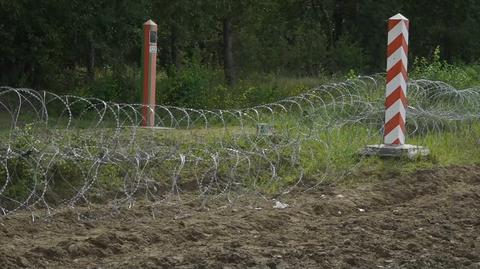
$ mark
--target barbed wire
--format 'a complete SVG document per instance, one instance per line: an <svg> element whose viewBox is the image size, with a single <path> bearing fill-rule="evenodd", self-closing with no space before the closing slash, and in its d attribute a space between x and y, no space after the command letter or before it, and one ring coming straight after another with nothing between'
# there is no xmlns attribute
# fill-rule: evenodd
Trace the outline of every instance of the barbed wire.
<svg viewBox="0 0 480 269"><path fill-rule="evenodd" d="M155 128L142 128L142 105L107 102L103 100L20 88L0 87L0 215L7 215L18 211L44 209L49 213L66 206L73 207L98 203L108 203L117 209L123 206L132 206L137 199L144 199L154 204L172 199L181 200L185 192L196 193L195 198L203 203L221 196L230 200L245 191L286 193L297 187L309 188L327 179L340 178L360 161L354 161L357 149L366 143L381 142L384 114L384 94L385 82L382 75L361 77L343 82L318 86L305 93L275 102L246 108L225 110L209 110L155 105ZM420 141L432 135L467 130L474 132L480 116L480 88L459 90L443 82L424 80L416 80L409 83L408 136ZM342 166L340 158L354 159Z"/></svg>

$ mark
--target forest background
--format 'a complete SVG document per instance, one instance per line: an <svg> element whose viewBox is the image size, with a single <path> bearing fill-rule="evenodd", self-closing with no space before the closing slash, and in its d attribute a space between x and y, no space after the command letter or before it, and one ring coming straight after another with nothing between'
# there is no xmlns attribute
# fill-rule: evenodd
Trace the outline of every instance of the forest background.
<svg viewBox="0 0 480 269"><path fill-rule="evenodd" d="M199 1L173 0L42 0L0 0L0 85L30 88L58 93L95 97L111 101L133 103L140 103L142 36L142 24L150 18L158 24L158 46L157 103L198 108L220 108L241 107L274 101L283 97L295 95L321 83L354 77L358 75L384 72L386 63L386 38L387 18L400 12L410 19L410 67L412 78L427 78L447 81L457 87L466 87L479 84L480 34L480 2L473 0L441 0L437 1L415 0L269 0L205 0Z"/></svg>

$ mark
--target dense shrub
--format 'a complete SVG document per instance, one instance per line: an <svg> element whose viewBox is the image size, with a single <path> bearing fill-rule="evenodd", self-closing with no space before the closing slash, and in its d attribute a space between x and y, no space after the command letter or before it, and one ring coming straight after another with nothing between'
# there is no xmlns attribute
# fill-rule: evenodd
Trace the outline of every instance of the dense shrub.
<svg viewBox="0 0 480 269"><path fill-rule="evenodd" d="M332 72L338 72L343 73L349 70L367 70L368 68L366 64L367 58L362 48L351 38L347 36L341 37L336 46L329 51L329 58L330 65L329 70Z"/></svg>
<svg viewBox="0 0 480 269"><path fill-rule="evenodd" d="M233 87L227 87L224 82L222 71L213 69L199 64L191 64L178 71L171 71L168 77L162 73L158 75L157 88L157 104L170 105L194 108L200 108L219 109L248 107L276 101L283 98L297 95L323 83L336 79L333 77L321 76L305 78L293 78L272 74L257 74L248 76L248 79L242 79Z"/></svg>
<svg viewBox="0 0 480 269"><path fill-rule="evenodd" d="M95 97L103 100L117 102L139 103L141 100L141 73L139 68L135 68L125 65L117 65L113 67L104 68L103 70L99 70L95 79L89 83L85 84L76 95L88 97Z"/></svg>
<svg viewBox="0 0 480 269"><path fill-rule="evenodd" d="M429 58L422 57L420 58L416 58L413 65L413 69L410 76L415 79L426 79L442 81L461 89L480 85L480 65L466 65L459 63L455 65L447 63L446 61L442 60L440 56L441 54L440 47L437 47L434 51L433 55Z"/></svg>
<svg viewBox="0 0 480 269"><path fill-rule="evenodd" d="M217 91L216 99L221 98L221 91L224 89L215 89L215 86L219 84L218 81L221 81L221 74L205 66L198 64L190 64L179 70L171 71L169 76L160 79L157 83L157 103L161 104L170 105L183 106L195 108L199 108L208 107L210 102L212 102L209 97L213 96L212 91L213 90ZM214 100L215 103L221 102L221 100Z"/></svg>

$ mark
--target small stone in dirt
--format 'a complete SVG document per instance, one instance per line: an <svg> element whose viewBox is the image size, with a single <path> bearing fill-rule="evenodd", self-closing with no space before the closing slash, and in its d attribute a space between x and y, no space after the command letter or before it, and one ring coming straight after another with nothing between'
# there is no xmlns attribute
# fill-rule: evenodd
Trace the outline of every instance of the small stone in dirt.
<svg viewBox="0 0 480 269"><path fill-rule="evenodd" d="M358 207L359 212L365 212L365 209L359 208Z"/></svg>
<svg viewBox="0 0 480 269"><path fill-rule="evenodd" d="M340 194L336 195L337 198L344 198L344 195Z"/></svg>
<svg viewBox="0 0 480 269"><path fill-rule="evenodd" d="M68 253L69 253L74 256L77 256L79 253L79 249L77 245L75 244L70 244L67 249Z"/></svg>
<svg viewBox="0 0 480 269"><path fill-rule="evenodd" d="M184 256L180 255L175 255L177 256L173 256L172 259L177 263L183 263L185 259L184 260Z"/></svg>
<svg viewBox="0 0 480 269"><path fill-rule="evenodd" d="M179 220L189 218L193 215L191 214L185 214L181 215L176 215L174 216L174 220Z"/></svg>
<svg viewBox="0 0 480 269"><path fill-rule="evenodd" d="M289 205L285 203L279 202L281 201L276 201L274 206L273 207L273 208L278 209L284 209L288 207Z"/></svg>

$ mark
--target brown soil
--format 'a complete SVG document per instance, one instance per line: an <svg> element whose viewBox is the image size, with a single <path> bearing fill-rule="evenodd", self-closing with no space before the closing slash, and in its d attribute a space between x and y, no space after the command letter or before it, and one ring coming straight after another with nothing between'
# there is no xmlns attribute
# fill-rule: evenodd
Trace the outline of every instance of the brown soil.
<svg viewBox="0 0 480 269"><path fill-rule="evenodd" d="M229 206L223 201L212 201L202 209L199 202L177 204L164 202L154 207L151 203L137 203L131 208L116 213L109 207L83 208L58 212L51 217L32 220L31 214L26 212L0 219L0 268L235 268L480 268L480 167L451 167L434 170L422 170L404 178L396 177L381 181L320 187L313 191L292 193L277 199L289 205L286 209L273 208L274 202L270 199L259 199L259 195L246 195Z"/></svg>

